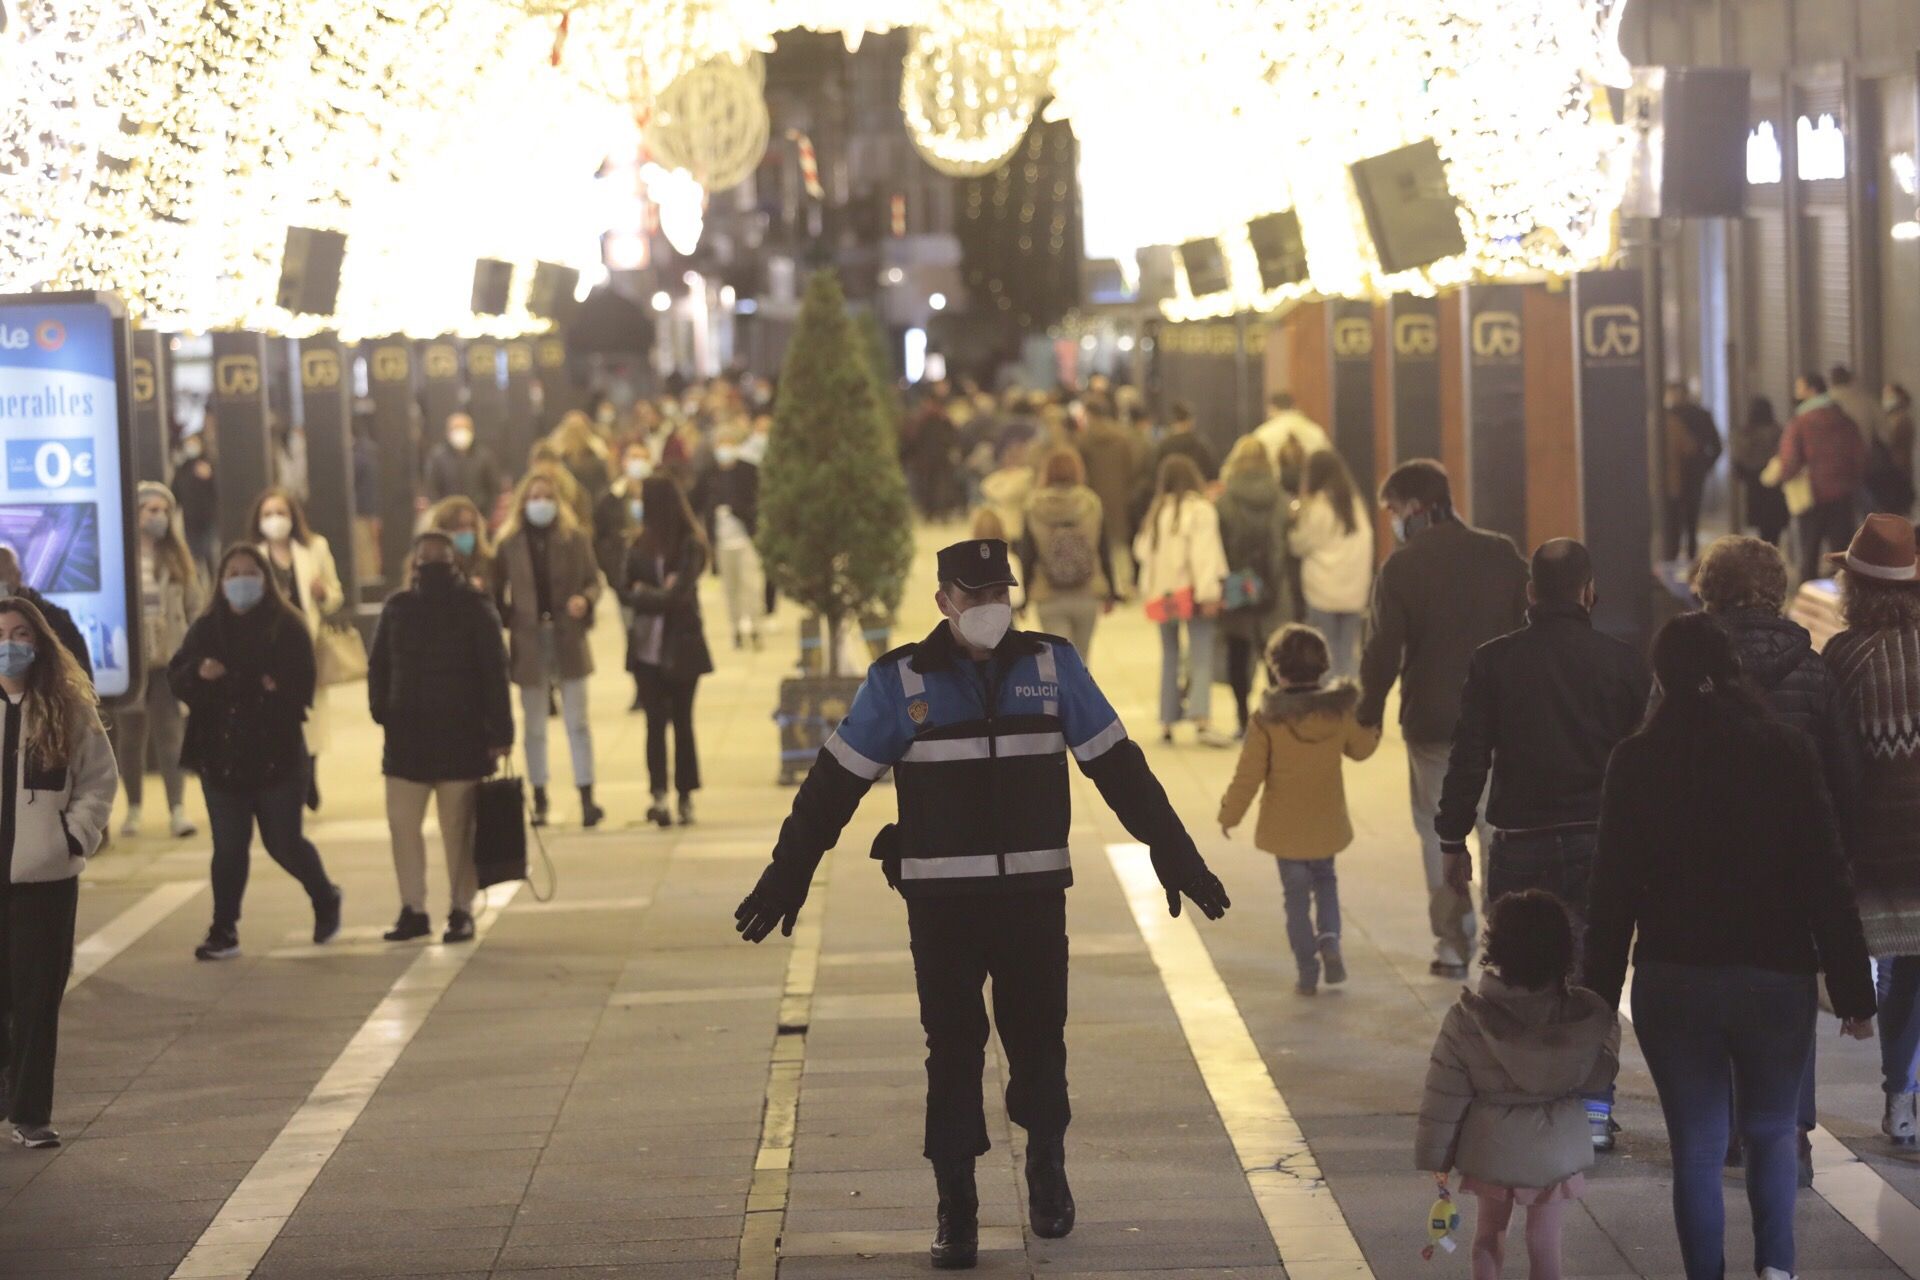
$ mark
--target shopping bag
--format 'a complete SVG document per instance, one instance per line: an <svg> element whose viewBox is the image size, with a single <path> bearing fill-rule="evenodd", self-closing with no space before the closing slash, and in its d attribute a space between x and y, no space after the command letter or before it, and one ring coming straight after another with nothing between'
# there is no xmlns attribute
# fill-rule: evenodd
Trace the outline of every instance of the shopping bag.
<svg viewBox="0 0 1920 1280"><path fill-rule="evenodd" d="M1250 568L1243 568L1227 575L1223 583L1223 606L1228 612L1261 606L1267 602L1266 585L1258 572Z"/></svg>
<svg viewBox="0 0 1920 1280"><path fill-rule="evenodd" d="M1168 594L1147 600L1145 604L1145 611L1149 620L1156 623L1164 623L1170 621L1190 621L1196 614L1194 589L1189 586Z"/></svg>
<svg viewBox="0 0 1920 1280"><path fill-rule="evenodd" d="M481 780L475 798L474 831L474 863L478 887L484 889L493 885L523 879L527 874L527 836L523 780L516 775Z"/></svg>
<svg viewBox="0 0 1920 1280"><path fill-rule="evenodd" d="M368 657L364 641L357 627L350 622L335 623L329 622L321 627L315 642L316 678L319 685L324 687L365 679L368 669Z"/></svg>

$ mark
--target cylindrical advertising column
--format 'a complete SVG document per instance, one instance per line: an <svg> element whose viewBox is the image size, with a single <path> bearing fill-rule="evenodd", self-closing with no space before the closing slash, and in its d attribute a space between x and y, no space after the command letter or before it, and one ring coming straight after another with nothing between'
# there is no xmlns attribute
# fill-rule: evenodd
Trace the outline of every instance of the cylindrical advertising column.
<svg viewBox="0 0 1920 1280"><path fill-rule="evenodd" d="M1440 340L1437 300L1397 294L1389 300L1388 328L1392 397L1393 461L1396 465L1415 458L1442 459L1439 362Z"/></svg>
<svg viewBox="0 0 1920 1280"><path fill-rule="evenodd" d="M505 442L500 460L507 474L517 481L525 468L528 454L538 434L535 404L535 346L531 340L517 339L505 343L506 381L504 396Z"/></svg>
<svg viewBox="0 0 1920 1280"><path fill-rule="evenodd" d="M154 331L137 330L132 333L131 383L133 400L132 431L132 460L136 480L169 483L171 479L169 363L167 357L168 335Z"/></svg>
<svg viewBox="0 0 1920 1280"><path fill-rule="evenodd" d="M534 344L536 369L541 389L541 405L539 417L539 434L546 434L567 412L584 407L584 398L574 384L569 367L564 337L558 334L548 334L537 339Z"/></svg>
<svg viewBox="0 0 1920 1280"><path fill-rule="evenodd" d="M474 420L476 446L484 449L498 461L505 460L508 449L505 389L500 370L503 361L502 344L495 339L477 339L468 343L465 356L467 396L467 411Z"/></svg>
<svg viewBox="0 0 1920 1280"><path fill-rule="evenodd" d="M1369 505L1372 493L1381 479L1376 462L1374 373L1375 347L1373 305L1365 300L1340 299L1327 306L1332 364L1332 409L1330 427L1335 448L1346 462Z"/></svg>
<svg viewBox="0 0 1920 1280"><path fill-rule="evenodd" d="M363 598L374 599L384 595L394 570L405 564L410 551L418 483L416 419L419 411L414 394L414 360L411 340L400 334L370 342L366 349L374 420L373 431L379 454L380 548L383 575L376 590L374 583L362 583Z"/></svg>
<svg viewBox="0 0 1920 1280"><path fill-rule="evenodd" d="M1474 524L1512 537L1523 549L1528 547L1523 304L1524 286L1512 284L1473 285L1461 292L1469 490L1472 495Z"/></svg>
<svg viewBox="0 0 1920 1280"><path fill-rule="evenodd" d="M421 403L424 416L422 451L444 438L448 418L465 407L465 393L458 340L448 335L420 345Z"/></svg>
<svg viewBox="0 0 1920 1280"><path fill-rule="evenodd" d="M228 331L212 333L213 389L210 410L215 423L214 452L220 515L219 526L222 540L227 544L250 539L249 519L256 499L273 481L272 447L269 433L265 335L252 332Z"/></svg>
<svg viewBox="0 0 1920 1280"><path fill-rule="evenodd" d="M1592 556L1599 602L1593 618L1597 627L1637 646L1647 641L1652 621L1651 573L1653 518L1649 468L1647 358L1641 271L1629 269L1578 273L1574 278L1573 341L1577 355L1577 412L1582 504L1582 536Z"/></svg>
<svg viewBox="0 0 1920 1280"><path fill-rule="evenodd" d="M299 347L299 384L306 432L309 497L305 508L311 525L326 538L334 551L346 602L351 606L359 604L359 586L354 544L354 503L351 430L351 387L341 346L335 334L321 334L301 340Z"/></svg>

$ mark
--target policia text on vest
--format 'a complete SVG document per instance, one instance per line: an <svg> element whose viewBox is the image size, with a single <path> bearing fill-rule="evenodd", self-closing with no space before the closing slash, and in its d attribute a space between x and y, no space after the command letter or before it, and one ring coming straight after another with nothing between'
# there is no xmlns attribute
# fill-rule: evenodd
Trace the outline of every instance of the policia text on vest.
<svg viewBox="0 0 1920 1280"><path fill-rule="evenodd" d="M735 915L742 937L758 943L777 926L790 933L820 858L832 847L872 783L893 768L900 819L882 833L873 853L907 902L911 947L929 1055L924 1154L934 1165L941 1196L933 1262L946 1269L973 1266L978 1233L973 1161L990 1148L982 1108L981 1079L989 1025L981 988L991 976L997 1025L1009 1067L1008 1115L1028 1132L1029 1209L1036 1234L1055 1237L1071 1230L1074 1212L1064 1173L1063 1136L1069 1120L1064 1046L1068 958L1064 894L1071 882L1069 752L1134 838L1146 845L1175 916L1183 893L1211 919L1231 905L1150 769L1071 644L1054 636L1008 630L988 651L963 638L981 630L965 613L1004 604L1013 581L1005 542L973 539L940 552L942 624L923 641L889 652L873 665L845 720L819 754L782 828L770 863Z"/></svg>

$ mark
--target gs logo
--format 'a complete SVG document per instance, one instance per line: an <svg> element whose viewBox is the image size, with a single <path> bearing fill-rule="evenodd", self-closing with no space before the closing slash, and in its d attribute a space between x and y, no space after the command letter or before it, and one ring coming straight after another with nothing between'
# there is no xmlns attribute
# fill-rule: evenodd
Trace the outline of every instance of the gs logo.
<svg viewBox="0 0 1920 1280"><path fill-rule="evenodd" d="M154 401L157 390L154 364L149 359L137 357L131 363L131 380L133 395L136 402L144 404Z"/></svg>
<svg viewBox="0 0 1920 1280"><path fill-rule="evenodd" d="M532 371L534 362L533 351L530 345L523 343L513 343L506 346L507 367L510 374L523 375Z"/></svg>
<svg viewBox="0 0 1920 1280"><path fill-rule="evenodd" d="M1434 356L1438 349L1438 330L1436 321L1432 316L1416 315L1397 317L1394 324L1393 339L1395 352L1402 357L1422 358Z"/></svg>
<svg viewBox="0 0 1920 1280"><path fill-rule="evenodd" d="M492 379L497 376L497 356L498 348L490 344L476 344L469 347L467 353L467 364L469 376L475 378Z"/></svg>
<svg viewBox="0 0 1920 1280"><path fill-rule="evenodd" d="M259 363L256 357L245 355L219 357L215 364L215 387L219 395L242 397L258 394L261 387L261 373Z"/></svg>
<svg viewBox="0 0 1920 1280"><path fill-rule="evenodd" d="M371 374L374 382L391 383L407 381L410 375L410 359L406 348L394 346L375 347L371 359Z"/></svg>
<svg viewBox="0 0 1920 1280"><path fill-rule="evenodd" d="M323 390L340 386L341 370L339 359L335 353L323 350L303 353L301 357L301 377L303 386L310 389Z"/></svg>
<svg viewBox="0 0 1920 1280"><path fill-rule="evenodd" d="M454 348L445 344L433 344L426 348L423 359L423 372L427 378L440 380L456 378L459 370L458 355Z"/></svg>
<svg viewBox="0 0 1920 1280"><path fill-rule="evenodd" d="M1337 357L1352 358L1368 357L1373 353L1374 341L1372 322L1366 318L1355 317L1338 320L1334 325L1332 337L1333 352Z"/></svg>
<svg viewBox="0 0 1920 1280"><path fill-rule="evenodd" d="M535 350L539 368L550 370L562 368L566 362L566 354L564 342L557 339L548 339L540 342Z"/></svg>
<svg viewBox="0 0 1920 1280"><path fill-rule="evenodd" d="M1471 330L1472 352L1477 356L1488 359L1513 359L1520 355L1522 347L1522 330L1519 315L1508 311L1489 311L1474 317Z"/></svg>
<svg viewBox="0 0 1920 1280"><path fill-rule="evenodd" d="M1626 303L1595 306L1584 315L1582 329L1582 345L1587 358L1595 360L1617 359L1624 360L1638 357L1642 351L1643 333L1639 309Z"/></svg>

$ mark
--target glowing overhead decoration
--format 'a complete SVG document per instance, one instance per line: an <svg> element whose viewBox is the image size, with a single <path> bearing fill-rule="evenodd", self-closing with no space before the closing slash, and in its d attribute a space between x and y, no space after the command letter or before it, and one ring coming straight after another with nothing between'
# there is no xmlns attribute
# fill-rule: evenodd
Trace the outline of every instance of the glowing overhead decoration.
<svg viewBox="0 0 1920 1280"><path fill-rule="evenodd" d="M660 93L685 73L710 60L721 59L752 66L763 77L763 66L752 56L773 51L777 0L634 0L630 3L600 5L571 15L564 39L559 43L561 69L597 93L629 109L644 122Z"/></svg>
<svg viewBox="0 0 1920 1280"><path fill-rule="evenodd" d="M901 105L912 144L933 167L952 176L979 176L997 169L1016 149L1032 123L1051 76L1060 35L1055 13L1038 4L1007 5L988 0L941 0L911 39L902 74Z"/></svg>
<svg viewBox="0 0 1920 1280"><path fill-rule="evenodd" d="M929 0L777 0L777 19L783 27L795 27L818 32L840 33L848 53L857 52L866 36L899 27L912 27L922 22L930 7Z"/></svg>
<svg viewBox="0 0 1920 1280"><path fill-rule="evenodd" d="M710 192L736 187L752 173L766 152L770 134L770 119L763 93L763 79L740 64L727 59L713 59L682 74L660 94L643 132L648 147L664 168L684 171Z"/></svg>

